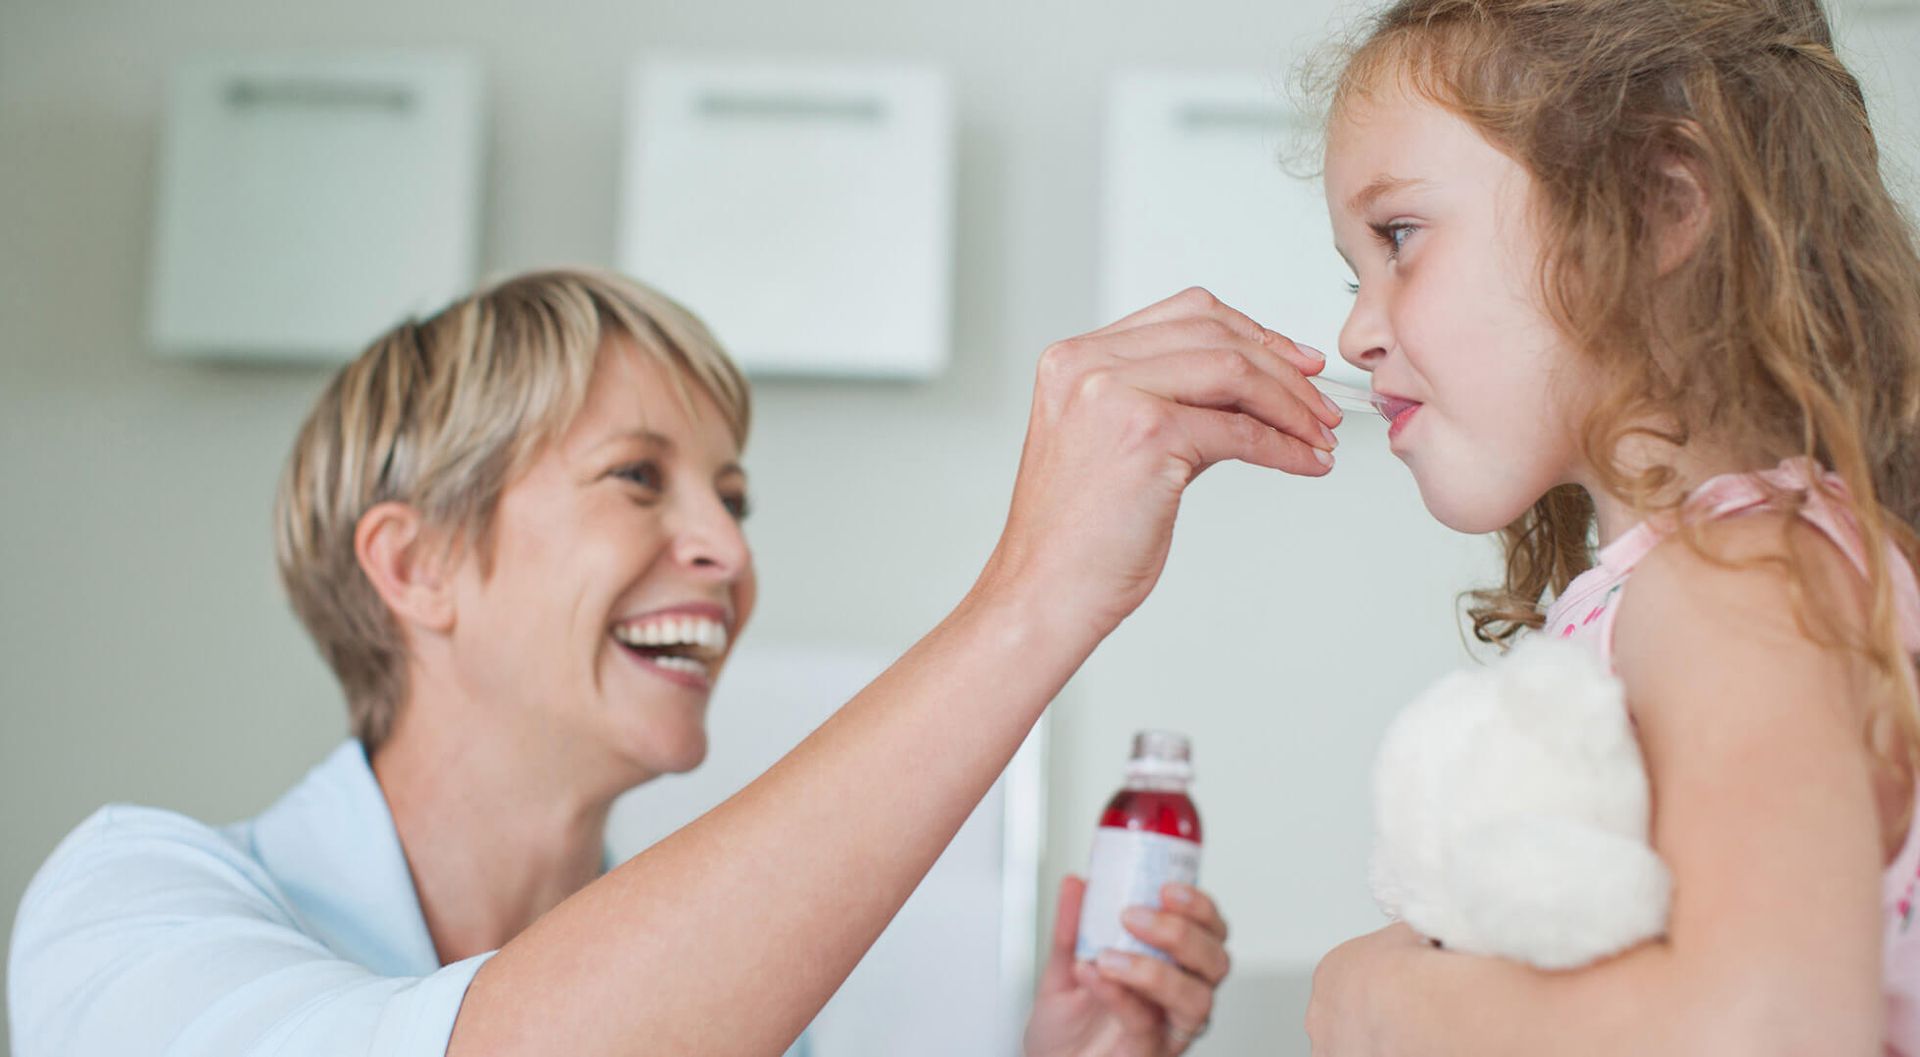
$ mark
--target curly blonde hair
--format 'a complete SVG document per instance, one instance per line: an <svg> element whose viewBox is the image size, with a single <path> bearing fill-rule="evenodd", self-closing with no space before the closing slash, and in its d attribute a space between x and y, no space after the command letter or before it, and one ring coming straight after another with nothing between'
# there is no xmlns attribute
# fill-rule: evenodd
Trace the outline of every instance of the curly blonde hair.
<svg viewBox="0 0 1920 1057"><path fill-rule="evenodd" d="M396 621L358 563L353 536L361 516L378 503L399 500L417 509L428 526L456 544L473 546L483 572L489 571L492 519L501 494L544 445L564 431L583 405L595 364L608 341L623 340L662 366L691 414L693 386L711 396L737 444L745 444L750 412L748 384L703 324L687 310L653 289L614 273L586 269L527 273L472 294L424 320L406 320L382 335L334 377L301 428L280 479L274 513L276 563L290 602L340 682L347 698L352 733L373 752L387 736L408 691L404 640Z"/></svg>
<svg viewBox="0 0 1920 1057"><path fill-rule="evenodd" d="M1807 567L1792 557L1767 559L1789 573L1801 626L1816 641L1861 650L1877 674L1870 741L1888 762L1912 763L1920 737L1913 663L1899 637L1886 545L1920 564L1920 262L1910 224L1885 187L1861 87L1834 51L1831 27L1817 0L1402 0L1371 19L1334 62L1330 113L1392 82L1458 114L1531 174L1542 241L1539 294L1549 316L1604 381L1580 441L1601 485L1648 516L1675 512L1682 499L1673 466L1625 469L1621 444L1638 433L1684 445L1691 437L1711 437L1753 468L1801 453L1836 471L1849 493L1832 497L1853 514L1864 540L1871 602L1862 634L1845 643L1820 631L1846 623L1813 619L1807 606L1838 603L1817 598ZM1595 508L1584 490L1567 484L1544 496L1503 532L1505 582L1470 594L1474 637L1503 646L1543 621L1543 604L1594 563ZM1688 195L1705 201L1692 253L1676 267L1661 268L1660 253ZM1682 519L1685 539L1712 561L1697 531ZM1692 190L1675 182L1677 165L1698 185Z"/></svg>

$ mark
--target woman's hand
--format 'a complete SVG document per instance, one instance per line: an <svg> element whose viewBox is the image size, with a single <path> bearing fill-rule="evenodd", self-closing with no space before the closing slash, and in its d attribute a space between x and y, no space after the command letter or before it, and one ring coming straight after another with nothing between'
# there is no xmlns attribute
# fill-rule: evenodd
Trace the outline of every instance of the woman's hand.
<svg viewBox="0 0 1920 1057"><path fill-rule="evenodd" d="M1324 358L1259 325L1196 287L1094 332L1056 343L1041 357L1026 441L1007 525L981 582L981 590L1002 595L1010 592L1043 605L1054 627L1064 622L1094 642L1111 630L1147 596L1163 568L1181 492L1203 470L1220 461L1235 459L1300 475L1319 476L1329 471L1340 412L1305 380L1325 367Z"/></svg>
<svg viewBox="0 0 1920 1057"><path fill-rule="evenodd" d="M1397 923L1340 945L1321 960L1314 973L1306 1026L1314 1057L1365 1057L1383 1051L1380 1033L1384 1023L1372 1004L1386 970L1402 959L1431 947L1427 941L1405 924Z"/></svg>
<svg viewBox="0 0 1920 1057"><path fill-rule="evenodd" d="M1026 1057L1175 1057L1206 1029L1213 1008L1214 992L1230 968L1225 945L1227 927L1209 896L1189 886L1167 885L1162 892L1163 911L1135 907L1123 923L1131 934L1169 954L1177 964L1111 950L1093 963L1076 963L1073 954L1086 881L1069 876L1062 883L1050 953L1024 1037Z"/></svg>

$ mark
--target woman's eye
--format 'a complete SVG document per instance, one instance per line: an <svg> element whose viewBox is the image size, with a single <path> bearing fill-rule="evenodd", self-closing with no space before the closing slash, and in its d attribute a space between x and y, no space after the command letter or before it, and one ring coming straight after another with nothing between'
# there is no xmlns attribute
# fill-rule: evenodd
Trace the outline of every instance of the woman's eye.
<svg viewBox="0 0 1920 1057"><path fill-rule="evenodd" d="M752 505L748 497L744 493L735 495L722 495L722 503L736 521L745 521L752 511Z"/></svg>
<svg viewBox="0 0 1920 1057"><path fill-rule="evenodd" d="M1355 296L1359 293L1360 288L1357 281L1348 281L1343 284L1349 294Z"/></svg>
<svg viewBox="0 0 1920 1057"><path fill-rule="evenodd" d="M658 464L650 461L643 461L622 466L614 471L614 476L627 480L648 490L657 492L664 488L665 476Z"/></svg>

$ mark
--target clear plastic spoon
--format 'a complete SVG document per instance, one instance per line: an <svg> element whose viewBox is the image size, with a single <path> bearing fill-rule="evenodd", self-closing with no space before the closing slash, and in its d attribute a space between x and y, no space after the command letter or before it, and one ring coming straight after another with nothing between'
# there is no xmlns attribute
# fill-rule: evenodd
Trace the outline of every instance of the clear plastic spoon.
<svg viewBox="0 0 1920 1057"><path fill-rule="evenodd" d="M1385 417L1385 399L1370 390L1339 381L1318 376L1311 376L1307 380L1322 393L1343 409L1352 411L1373 412Z"/></svg>

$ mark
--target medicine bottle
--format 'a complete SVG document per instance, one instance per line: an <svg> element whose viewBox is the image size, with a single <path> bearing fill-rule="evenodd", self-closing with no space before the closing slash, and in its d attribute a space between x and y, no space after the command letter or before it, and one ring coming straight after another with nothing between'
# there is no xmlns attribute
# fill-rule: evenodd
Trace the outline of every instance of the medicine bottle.
<svg viewBox="0 0 1920 1057"><path fill-rule="evenodd" d="M1169 883L1196 884L1203 836L1197 811L1187 791L1193 776L1189 739L1184 735L1161 730L1136 733L1124 785L1106 805L1094 838L1076 944L1076 958L1090 961L1109 947L1171 960L1124 929L1120 915L1129 906L1161 907L1161 887Z"/></svg>

